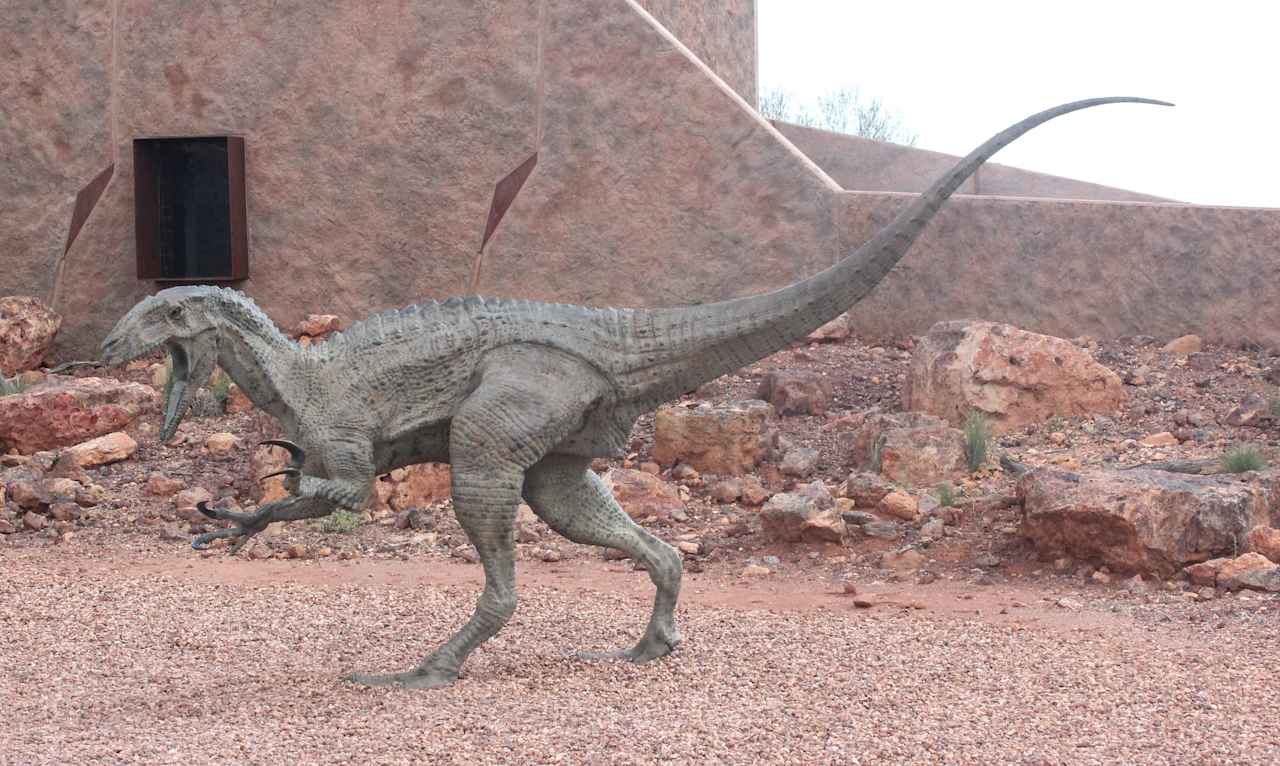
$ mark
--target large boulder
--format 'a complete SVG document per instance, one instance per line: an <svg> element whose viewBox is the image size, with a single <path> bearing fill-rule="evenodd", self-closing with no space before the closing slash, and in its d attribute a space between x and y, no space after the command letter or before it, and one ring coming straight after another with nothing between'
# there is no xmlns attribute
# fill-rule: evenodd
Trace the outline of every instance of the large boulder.
<svg viewBox="0 0 1280 766"><path fill-rule="evenodd" d="M758 399L715 405L704 403L692 409L678 405L661 407L656 413L653 458L666 466L682 461L699 471L726 476L741 475L750 472L765 455L767 448L767 422L773 411L772 406Z"/></svg>
<svg viewBox="0 0 1280 766"><path fill-rule="evenodd" d="M649 473L626 468L612 468L604 475L604 483L611 491L621 507L636 521L667 520L675 514L684 512L685 506L676 487Z"/></svg>
<svg viewBox="0 0 1280 766"><path fill-rule="evenodd" d="M1266 526L1259 526L1251 530L1247 538L1249 549L1264 556L1275 563L1280 564L1280 529Z"/></svg>
<svg viewBox="0 0 1280 766"><path fill-rule="evenodd" d="M811 495L798 492L776 494L762 507L761 518L763 532L768 539L784 542L841 542L847 529L838 511L831 509L822 510L820 501Z"/></svg>
<svg viewBox="0 0 1280 766"><path fill-rule="evenodd" d="M917 343L903 394L904 409L933 413L957 425L973 410L987 414L997 432L1044 421L1055 416L1072 416L1115 412L1126 400L1121 378L1094 360L1089 352L1064 339L1027 332L1005 324L964 320L939 322Z"/></svg>
<svg viewBox="0 0 1280 766"><path fill-rule="evenodd" d="M137 451L138 443L125 432L113 432L81 443L64 450L61 457L80 468L95 467L128 459Z"/></svg>
<svg viewBox="0 0 1280 766"><path fill-rule="evenodd" d="M426 508L451 497L451 468L448 464L436 463L425 463L407 466L392 471L390 477L396 485L389 499L389 506L397 511Z"/></svg>
<svg viewBox="0 0 1280 766"><path fill-rule="evenodd" d="M61 316L37 298L25 296L0 297L0 375L9 376L38 367L51 347L62 320Z"/></svg>
<svg viewBox="0 0 1280 766"><path fill-rule="evenodd" d="M852 437L849 458L856 467L878 473L894 482L910 486L931 486L964 473L967 467L964 434L940 419L928 414L909 412L905 413L878 413L870 415Z"/></svg>
<svg viewBox="0 0 1280 766"><path fill-rule="evenodd" d="M1254 552L1250 552L1235 558L1219 558L1191 565L1185 568L1185 572L1194 585L1216 586L1232 591L1247 589L1271 592L1280 592L1280 566L1261 554Z"/></svg>
<svg viewBox="0 0 1280 766"><path fill-rule="evenodd" d="M757 392L757 396L773 405L779 415L801 414L816 415L824 414L830 406L833 395L833 387L831 381L819 373L803 370L772 370L764 375Z"/></svg>
<svg viewBox="0 0 1280 766"><path fill-rule="evenodd" d="M1018 481L1017 494L1023 503L1022 530L1044 557L1070 556L1079 559L1100 560L1118 570L1166 576L1188 565L1232 553L1243 546L1249 531L1268 519L1270 495L1261 485L1218 476L1197 476L1144 469L1077 473L1043 467L1026 474Z"/></svg>
<svg viewBox="0 0 1280 766"><path fill-rule="evenodd" d="M146 385L101 378L74 378L62 376L50 376L43 381L15 395L0 397L0 451L14 448L25 454L75 445L90 439L123 429L141 415L158 409L161 396L156 390Z"/></svg>

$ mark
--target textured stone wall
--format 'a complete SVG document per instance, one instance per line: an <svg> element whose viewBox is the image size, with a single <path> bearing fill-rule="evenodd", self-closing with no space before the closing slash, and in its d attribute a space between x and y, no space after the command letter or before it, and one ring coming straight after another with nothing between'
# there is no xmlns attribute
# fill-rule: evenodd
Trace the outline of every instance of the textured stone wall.
<svg viewBox="0 0 1280 766"><path fill-rule="evenodd" d="M756 0L637 0L640 4L750 104L756 105L758 96L758 64Z"/></svg>
<svg viewBox="0 0 1280 766"><path fill-rule="evenodd" d="M0 157L0 296L22 293L50 299L55 276L65 245L76 195L112 162L109 110L110 84L111 3L107 0L55 3L44 0L6 0L0 19Z"/></svg>
<svg viewBox="0 0 1280 766"><path fill-rule="evenodd" d="M862 191L921 192L958 160L956 156L781 122L773 122L774 126L794 144L846 189ZM991 162L986 164L960 188L961 193L987 195L1069 199L1158 202L1171 200L1121 189L1006 166Z"/></svg>
<svg viewBox="0 0 1280 766"><path fill-rule="evenodd" d="M1273 298L1280 275L1280 209L1220 208L1170 204L1092 202L963 196L950 199L901 263L851 314L859 336L884 338L923 333L937 320L975 318L1010 323L1027 330L1064 337L1145 334L1165 339L1196 332L1216 341L1237 343L1247 339L1280 349L1280 304ZM869 237L909 200L909 195L843 192L837 226L847 247Z"/></svg>
<svg viewBox="0 0 1280 766"><path fill-rule="evenodd" d="M849 193L713 77L631 0L487 0L481 3L385 0L325 7L299 0L273 2L121 0L43 15L29 2L16 18L32 43L3 51L17 76L4 82L0 236L0 293L49 293L78 190L114 161L114 173L68 253L55 308L65 316L56 357L87 357L115 319L157 284L135 280L132 141L137 136L236 134L246 137L250 280L238 284L283 326L315 311L354 317L428 298L470 293L604 305L670 305L705 302L772 289L821 269L873 232L905 200L901 195ZM1165 337L1195 331L1214 339L1251 338L1280 347L1280 317L1268 290L1280 262L1280 211L963 196L951 202L899 269L854 314L860 332L873 337L921 332L938 318L979 317L1061 335L1142 333ZM536 157L536 164L482 252L481 241L498 181Z"/></svg>

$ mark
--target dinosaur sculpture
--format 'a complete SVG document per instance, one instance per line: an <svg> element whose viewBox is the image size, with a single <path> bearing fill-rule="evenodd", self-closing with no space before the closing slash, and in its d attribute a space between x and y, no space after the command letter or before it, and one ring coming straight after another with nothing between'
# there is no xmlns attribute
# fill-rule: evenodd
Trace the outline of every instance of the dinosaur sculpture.
<svg viewBox="0 0 1280 766"><path fill-rule="evenodd" d="M999 133L957 164L872 239L833 266L814 276L771 293L700 306L645 309L599 309L472 297L414 306L369 317L326 342L304 348L288 340L248 298L230 289L176 286L141 300L113 329L100 347L103 362L116 365L166 346L173 362L174 382L165 406L160 439L168 441L191 404L193 393L219 364L258 407L278 419L291 440L273 441L292 453L286 483L291 496L247 514L201 507L207 515L235 525L197 537L196 548L218 538L237 538L236 547L272 522L321 517L340 507L362 508L376 476L401 466L424 462L451 462L455 514L479 554L486 582L473 615L455 635L406 673L349 676L361 684L431 688L453 683L467 655L506 624L516 608L512 525L522 497L553 530L576 542L622 549L646 568L657 591L651 617L639 642L616 655L638 663L667 655L681 640L673 615L681 580L681 555L628 518L589 466L591 459L622 452L637 417L673 397L784 348L852 306L885 276L952 192L993 153L1033 127L1061 114L1101 104L1157 100L1117 97L1073 102L1039 113Z"/></svg>

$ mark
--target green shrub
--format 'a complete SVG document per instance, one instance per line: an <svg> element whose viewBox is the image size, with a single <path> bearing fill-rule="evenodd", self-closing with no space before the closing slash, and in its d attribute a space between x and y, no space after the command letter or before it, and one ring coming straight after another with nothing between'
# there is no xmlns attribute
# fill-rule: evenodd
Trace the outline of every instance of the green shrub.
<svg viewBox="0 0 1280 766"><path fill-rule="evenodd" d="M957 496L954 488L949 482L944 482L937 487L937 496L939 503L942 507L955 507L957 503Z"/></svg>
<svg viewBox="0 0 1280 766"><path fill-rule="evenodd" d="M879 473L881 469L881 455L883 447L887 440L887 436L882 433L875 440L872 445L868 459L869 464L868 468L871 473Z"/></svg>
<svg viewBox="0 0 1280 766"><path fill-rule="evenodd" d="M0 375L0 396L5 396L17 394L28 388L28 384L24 383L16 376L12 378L6 378Z"/></svg>
<svg viewBox="0 0 1280 766"><path fill-rule="evenodd" d="M965 454L968 467L971 472L975 472L985 464L989 451L992 435L989 423L986 416L976 410L971 410L966 418L963 427L965 439Z"/></svg>
<svg viewBox="0 0 1280 766"><path fill-rule="evenodd" d="M220 408L224 409L229 398L230 394L231 379L225 372L220 369L215 369L209 385L209 389Z"/></svg>
<svg viewBox="0 0 1280 766"><path fill-rule="evenodd" d="M361 515L347 510L338 510L323 519L322 524L322 530L327 533L349 533L362 525Z"/></svg>
<svg viewBox="0 0 1280 766"><path fill-rule="evenodd" d="M1227 473L1239 473L1260 470L1266 466L1267 462L1257 448L1248 446L1241 446L1228 451L1223 457L1221 463L1222 470Z"/></svg>

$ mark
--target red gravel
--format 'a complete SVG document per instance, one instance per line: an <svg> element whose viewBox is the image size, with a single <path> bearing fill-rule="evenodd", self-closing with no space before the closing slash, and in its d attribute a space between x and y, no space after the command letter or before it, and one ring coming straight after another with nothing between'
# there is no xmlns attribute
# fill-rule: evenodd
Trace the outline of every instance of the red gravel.
<svg viewBox="0 0 1280 766"><path fill-rule="evenodd" d="M357 688L337 681L341 671L406 668L465 618L475 594L473 566L441 562L441 578L410 562L262 562L172 558L100 559L92 552L63 547L0 550L6 585L1 592L0 694L7 721L0 729L0 761L7 764L394 763L532 764L537 763L1163 764L1280 762L1280 707L1274 658L1280 639L1280 598L1257 595L1189 605L1173 594L1154 594L1113 614L1106 601L1089 603L1064 620L1051 604L1028 607L1023 618L1000 617L987 589L981 616L945 610L857 609L835 596L807 601L769 593L776 585L737 586L736 607L724 606L725 583L693 576L680 615L686 642L671 659L643 666L580 661L569 650L613 648L634 637L649 611L640 575L585 561L559 566L524 564L521 608L507 629L473 656L457 686L426 692Z"/></svg>

